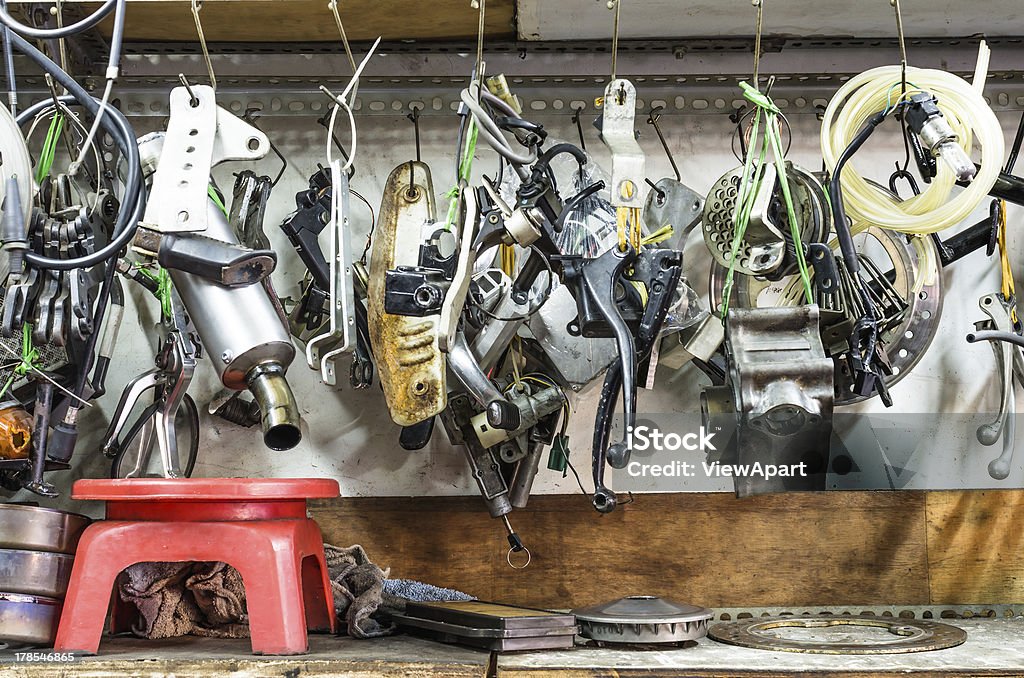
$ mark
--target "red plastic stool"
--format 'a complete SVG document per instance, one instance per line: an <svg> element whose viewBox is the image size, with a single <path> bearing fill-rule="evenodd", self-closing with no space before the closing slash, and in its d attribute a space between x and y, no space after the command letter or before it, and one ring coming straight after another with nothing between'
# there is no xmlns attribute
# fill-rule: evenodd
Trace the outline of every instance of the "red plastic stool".
<svg viewBox="0 0 1024 678"><path fill-rule="evenodd" d="M116 576L132 564L145 562L220 561L234 566L241 574L246 594L252 649L255 654L304 654L308 649L307 630L335 632L336 618L321 534L317 524L306 516L306 499L339 497L338 482L326 479L137 479L105 480L86 479L74 483L72 498L106 501L107 520L92 523L81 536L56 637L55 650L97 653L110 602L115 601L111 631L128 630L119 595L113 589Z"/></svg>

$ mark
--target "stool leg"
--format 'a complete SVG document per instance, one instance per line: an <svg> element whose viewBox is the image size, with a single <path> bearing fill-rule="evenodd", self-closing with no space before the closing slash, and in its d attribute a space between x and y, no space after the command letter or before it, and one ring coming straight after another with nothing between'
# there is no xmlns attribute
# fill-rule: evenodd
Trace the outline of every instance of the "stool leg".
<svg viewBox="0 0 1024 678"><path fill-rule="evenodd" d="M316 555L308 555L301 559L302 587L307 629L316 632L332 632L334 628L333 620L329 612L333 607L333 596L329 591L325 591L322 573L324 569ZM331 595L331 601L328 600L327 595Z"/></svg>
<svg viewBox="0 0 1024 678"><path fill-rule="evenodd" d="M245 563L232 563L240 572L245 590L253 654L280 655L302 654L308 651L308 643L301 580L300 564L294 550L294 535L272 535L263 533L261 540L254 534L246 550Z"/></svg>
<svg viewBox="0 0 1024 678"><path fill-rule="evenodd" d="M89 654L96 654L107 618L111 595L115 579L122 570L135 562L129 549L125 549L125 540L120 538L122 525L112 522L93 524L85 530L80 540L69 583L58 628L54 649L60 651L78 651Z"/></svg>

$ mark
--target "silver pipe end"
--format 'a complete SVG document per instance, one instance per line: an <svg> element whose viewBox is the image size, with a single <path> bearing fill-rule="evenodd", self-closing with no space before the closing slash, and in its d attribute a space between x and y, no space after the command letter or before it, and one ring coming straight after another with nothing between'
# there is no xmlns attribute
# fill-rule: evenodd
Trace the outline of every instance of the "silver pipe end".
<svg viewBox="0 0 1024 678"><path fill-rule="evenodd" d="M280 451L294 448L301 440L301 417L292 391L284 375L284 368L274 361L258 365L251 370L247 376L248 387L260 409L264 443L270 449Z"/></svg>

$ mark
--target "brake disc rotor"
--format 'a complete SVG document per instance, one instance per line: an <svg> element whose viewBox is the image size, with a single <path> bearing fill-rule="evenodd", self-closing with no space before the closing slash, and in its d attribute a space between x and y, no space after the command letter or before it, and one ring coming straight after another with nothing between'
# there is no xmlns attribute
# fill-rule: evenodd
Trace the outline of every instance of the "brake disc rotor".
<svg viewBox="0 0 1024 678"><path fill-rule="evenodd" d="M892 374L885 377L885 384L891 388L910 372L919 362L936 334L942 305L942 287L938 256L931 241L924 237L919 242L928 254L923 259L902 234L877 227L870 227L862 233L860 244L862 250L869 238L877 242L891 262L895 275L893 285L907 303L908 307L902 322L881 334L892 368ZM790 283L788 278L775 282L754 276L736 275L730 306L745 308L773 304L772 295L777 296ZM845 363L835 372L836 406L850 405L868 399L853 392L853 377L845 370ZM709 287L713 309L720 309L727 268L715 263L711 267ZM885 270L887 263L879 262L880 269Z"/></svg>
<svg viewBox="0 0 1024 678"><path fill-rule="evenodd" d="M965 642L967 634L964 630L948 624L927 620L896 619L856 616L817 616L809 617L758 618L717 624L709 630L708 637L723 643L756 649L817 654L893 654L932 651L954 647ZM806 629L820 632L826 630L834 634L840 627L866 627L883 629L893 636L879 639L862 637L852 628L844 636L831 640L813 638L807 639L787 638L780 635L781 629Z"/></svg>

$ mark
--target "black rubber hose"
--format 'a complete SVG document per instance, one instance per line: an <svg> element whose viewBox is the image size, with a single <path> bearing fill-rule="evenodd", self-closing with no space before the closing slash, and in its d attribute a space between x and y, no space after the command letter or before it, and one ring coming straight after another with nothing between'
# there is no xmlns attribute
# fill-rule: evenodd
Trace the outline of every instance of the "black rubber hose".
<svg viewBox="0 0 1024 678"><path fill-rule="evenodd" d="M844 166L863 145L875 130L886 118L886 111L881 111L871 117L842 153L835 167L830 181L829 190L832 206L834 226L844 260L850 273L855 274L859 272L859 260L844 208L841 184L841 176Z"/></svg>
<svg viewBox="0 0 1024 678"><path fill-rule="evenodd" d="M54 259L30 252L26 253L26 261L37 268L57 270L70 270L90 267L116 256L132 239L145 208L145 193L139 152L134 131L124 115L109 105L102 119L102 127L113 137L126 161L125 193L121 200L122 208L117 217L111 242L94 253L74 259ZM13 46L36 63L70 93L71 98L61 97L62 101L76 101L95 117L99 110L99 103L80 86L74 79L38 50L18 35L12 33ZM51 104L46 99L23 111L19 117L19 124L32 117L41 109Z"/></svg>
<svg viewBox="0 0 1024 678"><path fill-rule="evenodd" d="M42 40L66 38L93 27L99 23L119 5L123 6L126 0L107 0L94 13L75 23L58 28L48 29L41 29L28 26L20 23L9 14L4 6L0 6L0 22L12 30L35 39Z"/></svg>

